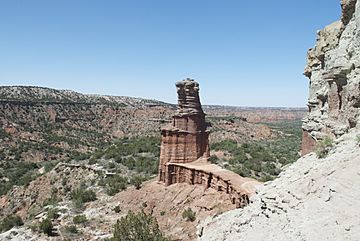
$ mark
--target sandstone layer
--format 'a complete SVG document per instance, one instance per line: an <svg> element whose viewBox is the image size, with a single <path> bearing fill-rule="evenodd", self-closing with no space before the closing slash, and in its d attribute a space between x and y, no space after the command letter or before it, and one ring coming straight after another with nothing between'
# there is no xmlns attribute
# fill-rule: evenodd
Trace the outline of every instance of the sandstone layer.
<svg viewBox="0 0 360 241"><path fill-rule="evenodd" d="M232 172L221 168L213 164L208 161L210 151L209 148L209 130L206 128L210 125L205 122L205 115L202 109L199 96L199 84L190 78L176 83L178 98L178 107L172 121L171 125L164 127L161 132L162 136L161 149L159 167L159 181L164 182L167 186L177 183L186 183L192 185L201 185L206 189L211 188L228 195L233 204L237 207L243 207L249 203L249 196L255 192L256 187L259 183L249 178L243 178Z"/></svg>
<svg viewBox="0 0 360 241"><path fill-rule="evenodd" d="M161 132L162 138L160 159L159 172L159 179L168 185L172 183L172 179L171 174L168 169L169 163L185 163L192 162L202 157L206 158L209 157L209 143L208 139L209 133L205 119L205 115L201 107L199 96L199 84L191 79L186 79L176 84L178 96L178 108L174 116L170 125L163 128Z"/></svg>
<svg viewBox="0 0 360 241"><path fill-rule="evenodd" d="M342 0L342 19L330 25L318 32L316 46L308 51L307 64L304 74L310 79L308 106L309 113L304 120L303 127L304 132L302 148L302 155L307 154L313 150L316 142L324 138L324 136L329 136L334 138L342 135L360 124L360 117L359 113L360 101L360 18L359 1L355 0Z"/></svg>

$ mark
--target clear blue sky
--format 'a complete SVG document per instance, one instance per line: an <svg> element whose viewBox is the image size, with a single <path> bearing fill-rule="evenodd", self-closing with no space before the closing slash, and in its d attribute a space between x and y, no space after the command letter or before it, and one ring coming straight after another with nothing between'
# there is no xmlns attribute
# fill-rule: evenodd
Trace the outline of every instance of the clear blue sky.
<svg viewBox="0 0 360 241"><path fill-rule="evenodd" d="M315 45L316 31L340 18L340 0L266 0L254 1L232 0L66 0L57 1L42 0L1 0L0 8L0 85L30 85L43 86L61 89L70 89L84 93L123 95L156 99L176 103L176 92L174 83L188 76L200 81L202 104L217 104L247 106L305 106L308 93L308 81L302 74L305 63L307 49Z"/></svg>

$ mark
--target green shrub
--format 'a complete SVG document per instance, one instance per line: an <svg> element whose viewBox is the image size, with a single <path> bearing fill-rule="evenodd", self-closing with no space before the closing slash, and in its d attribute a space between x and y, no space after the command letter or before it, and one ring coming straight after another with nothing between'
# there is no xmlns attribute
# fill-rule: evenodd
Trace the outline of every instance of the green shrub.
<svg viewBox="0 0 360 241"><path fill-rule="evenodd" d="M73 216L73 220L74 224L79 224L86 223L88 221L85 215L78 215L74 217Z"/></svg>
<svg viewBox="0 0 360 241"><path fill-rule="evenodd" d="M95 157L91 157L88 162L89 165L92 165L97 163L97 159Z"/></svg>
<svg viewBox="0 0 360 241"><path fill-rule="evenodd" d="M160 230L156 218L149 214L147 214L143 211L136 213L130 211L126 216L121 218L114 226L114 232L113 236L112 241L131 241L135 240L142 241L169 241Z"/></svg>
<svg viewBox="0 0 360 241"><path fill-rule="evenodd" d="M50 197L44 201L42 205L44 206L53 205L57 204L60 200L60 199L57 195L56 193L52 193Z"/></svg>
<svg viewBox="0 0 360 241"><path fill-rule="evenodd" d="M108 195L112 196L121 191L125 190L127 186L128 182L128 179L125 177L118 175L114 175L102 179L99 181L99 185L102 186L106 187L106 191Z"/></svg>
<svg viewBox="0 0 360 241"><path fill-rule="evenodd" d="M160 214L162 216L163 216L167 213L165 211L161 211Z"/></svg>
<svg viewBox="0 0 360 241"><path fill-rule="evenodd" d="M196 214L189 206L189 208L183 211L182 216L185 220L186 218L186 221L190 221L192 222L196 220Z"/></svg>
<svg viewBox="0 0 360 241"><path fill-rule="evenodd" d="M48 235L48 236L52 236L53 234L53 226L51 220L47 218L48 219L44 219L40 224L39 227L40 231Z"/></svg>
<svg viewBox="0 0 360 241"><path fill-rule="evenodd" d="M121 209L119 205L117 205L116 207L115 205L114 212L116 213L120 213L121 211Z"/></svg>
<svg viewBox="0 0 360 241"><path fill-rule="evenodd" d="M83 206L84 203L94 201L96 200L96 194L94 191L85 189L85 187L81 187L83 186L80 187L70 193L70 196L75 206L79 208Z"/></svg>
<svg viewBox="0 0 360 241"><path fill-rule="evenodd" d="M102 151L98 151L94 154L93 158L100 159L98 158L104 157L104 159L114 159L114 161L125 166L131 170L135 170L140 173L142 172L148 174L157 174L158 170L158 166L160 150L160 142L159 138L155 137L139 137L130 139L128 138L124 138L115 143L113 143ZM150 155L140 155L142 153L146 153ZM111 163L110 169L115 166Z"/></svg>
<svg viewBox="0 0 360 241"><path fill-rule="evenodd" d="M51 220L52 219L57 219L59 216L58 212L60 211L56 208L51 208L53 209L49 209L47 213L47 218Z"/></svg>
<svg viewBox="0 0 360 241"><path fill-rule="evenodd" d="M136 175L132 177L130 183L135 186L136 189L140 189L143 181L143 177L138 175Z"/></svg>
<svg viewBox="0 0 360 241"><path fill-rule="evenodd" d="M333 145L333 141L331 137L327 136L325 136L325 138L317 143L315 150L315 152L318 158L322 158L326 157L329 152L331 149Z"/></svg>
<svg viewBox="0 0 360 241"><path fill-rule="evenodd" d="M211 162L221 164L226 168L231 170L243 176L264 180L269 179L269 176L276 178L280 171L282 166L292 163L299 158L299 154L302 132L301 126L302 124L300 120L294 120L290 121L282 121L267 123L263 123L275 131L273 132L279 134L267 140L247 140L244 138L245 143L233 141L229 139L211 143L211 150L219 150L230 154L230 158L220 158L217 160L214 156L209 158Z"/></svg>
<svg viewBox="0 0 360 241"><path fill-rule="evenodd" d="M214 164L217 164L219 160L219 158L215 155L211 155L209 159L210 162Z"/></svg>
<svg viewBox="0 0 360 241"><path fill-rule="evenodd" d="M78 232L78 231L75 225L71 225L69 226L65 226L65 229L64 227L65 232L73 234L77 234Z"/></svg>
<svg viewBox="0 0 360 241"><path fill-rule="evenodd" d="M15 215L10 215L6 217L0 222L0 232L4 232L11 229L12 228L16 226L20 226L23 225L23 221L22 220L19 216Z"/></svg>

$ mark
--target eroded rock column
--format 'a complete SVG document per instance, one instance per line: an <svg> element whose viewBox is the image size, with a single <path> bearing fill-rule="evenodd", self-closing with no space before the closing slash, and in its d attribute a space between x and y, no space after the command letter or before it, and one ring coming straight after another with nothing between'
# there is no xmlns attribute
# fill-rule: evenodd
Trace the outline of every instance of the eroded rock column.
<svg viewBox="0 0 360 241"><path fill-rule="evenodd" d="M208 139L209 133L205 119L205 115L202 109L199 96L199 84L192 79L188 78L176 83L177 92L178 94L178 107L175 114L174 113L172 124L163 128L161 132L162 138L160 158L159 169L159 180L168 184L172 183L171 175L173 175L171 168L166 167L168 163L187 163L195 161L201 157L208 158L209 156L209 143Z"/></svg>

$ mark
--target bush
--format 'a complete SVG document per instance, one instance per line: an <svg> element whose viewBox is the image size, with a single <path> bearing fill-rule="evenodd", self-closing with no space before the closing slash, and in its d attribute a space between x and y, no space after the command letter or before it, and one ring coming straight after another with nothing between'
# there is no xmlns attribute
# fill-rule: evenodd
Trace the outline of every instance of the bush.
<svg viewBox="0 0 360 241"><path fill-rule="evenodd" d="M86 223L88 221L85 215L78 215L74 217L73 216L73 220L74 224L79 224Z"/></svg>
<svg viewBox="0 0 360 241"><path fill-rule="evenodd" d="M81 208L84 203L94 201L96 200L96 194L94 191L90 190L86 190L85 187L79 187L79 188L73 191L72 191L70 195L73 202L76 207Z"/></svg>
<svg viewBox="0 0 360 241"><path fill-rule="evenodd" d="M326 157L330 150L333 145L333 140L329 136L325 136L325 138L317 143L315 150L315 152L318 158L322 158Z"/></svg>
<svg viewBox="0 0 360 241"><path fill-rule="evenodd" d="M158 170L158 165L160 150L159 142L160 143L159 138L155 137L139 137L130 139L126 138L119 140L115 143L113 143L102 151L99 151L94 154L93 158L100 159L98 158L104 157L104 159L112 159L116 162L125 166L131 170L135 170L140 173L140 172L144 172L146 174L157 174ZM143 153L151 154L149 155L139 155ZM110 164L110 168L114 167L113 164Z"/></svg>
<svg viewBox="0 0 360 241"><path fill-rule="evenodd" d="M215 155L211 155L209 159L210 162L214 164L217 164L219 160L219 158Z"/></svg>
<svg viewBox="0 0 360 241"><path fill-rule="evenodd" d="M60 211L56 208L51 208L53 209L49 209L47 213L47 218L50 219L57 219L59 216L58 212Z"/></svg>
<svg viewBox="0 0 360 241"><path fill-rule="evenodd" d="M196 220L196 214L189 206L189 208L183 211L182 216L185 220L186 218L186 221L190 221L192 222Z"/></svg>
<svg viewBox="0 0 360 241"><path fill-rule="evenodd" d="M10 215L6 217L0 222L0 232L4 232L11 229L12 228L16 226L20 226L23 225L23 221L22 220L19 216L15 215Z"/></svg>
<svg viewBox="0 0 360 241"><path fill-rule="evenodd" d="M48 219L44 219L40 224L39 227L40 231L48 235L48 236L52 236L53 232L53 226L51 220L47 218Z"/></svg>
<svg viewBox="0 0 360 241"><path fill-rule="evenodd" d="M112 241L130 241L134 240L145 241L169 241L160 230L156 218L149 214L144 213L144 211L135 214L131 210L127 215L119 220L117 222L114 226L114 232L113 236Z"/></svg>
<svg viewBox="0 0 360 241"><path fill-rule="evenodd" d="M106 191L108 195L112 196L121 191L126 189L128 183L128 179L119 175L114 175L102 179L99 181L99 185L101 186L105 186L106 187Z"/></svg>
<svg viewBox="0 0 360 241"><path fill-rule="evenodd" d="M52 205L56 205L60 200L60 199L55 192L52 192L50 197L45 200L42 205L45 206Z"/></svg>
<svg viewBox="0 0 360 241"><path fill-rule="evenodd" d="M78 232L78 231L75 225L70 225L72 226L65 226L65 232L75 234L79 233Z"/></svg>
<svg viewBox="0 0 360 241"><path fill-rule="evenodd" d="M116 207L115 205L114 212L116 213L120 213L121 211L121 209L119 205L117 205Z"/></svg>
<svg viewBox="0 0 360 241"><path fill-rule="evenodd" d="M135 186L136 189L140 189L143 181L143 178L141 176L137 175L136 175L132 177L130 183Z"/></svg>

